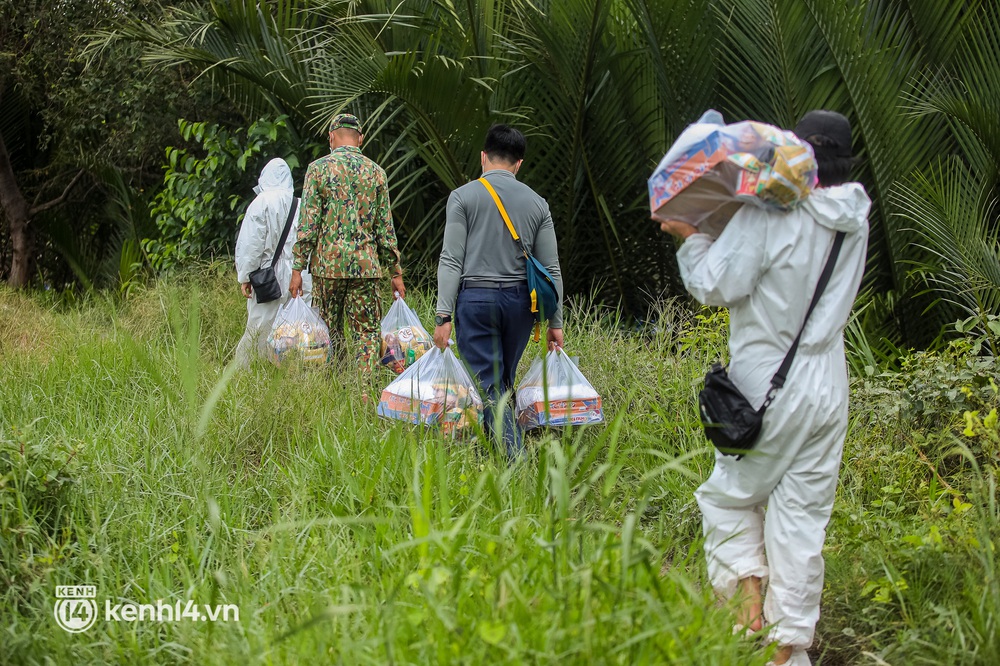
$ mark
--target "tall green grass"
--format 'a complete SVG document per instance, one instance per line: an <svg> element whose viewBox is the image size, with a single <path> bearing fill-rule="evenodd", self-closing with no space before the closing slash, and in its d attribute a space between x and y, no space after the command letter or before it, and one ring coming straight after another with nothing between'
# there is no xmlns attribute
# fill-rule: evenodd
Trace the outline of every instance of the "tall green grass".
<svg viewBox="0 0 1000 666"><path fill-rule="evenodd" d="M630 332L611 311L572 305L566 347L605 399L607 425L531 435L527 460L511 465L488 445L444 439L435 432L376 418L373 402L391 377L384 369L367 379L344 367L318 371L258 364L242 373L227 365L245 322L244 302L223 266L213 266L134 293L125 302L97 296L69 305L2 291L0 345L0 663L346 663L548 663L765 664L771 649L731 635L731 610L717 605L705 578L694 489L710 470L712 457L698 429L693 400L706 365L725 348L724 317L691 318L681 306L665 305L656 328ZM912 434L887 411L876 390L861 387L845 458L844 479L829 537L829 576L815 657L824 664L863 663L996 663L995 623L1000 614L993 559L997 502L987 469L959 465L945 489L912 445ZM142 603L185 601L239 605L240 622L104 622L104 599ZM56 584L96 584L102 616L86 634L66 634L53 620ZM428 294L408 298L427 321L433 308ZM542 351L532 346L524 362Z"/></svg>

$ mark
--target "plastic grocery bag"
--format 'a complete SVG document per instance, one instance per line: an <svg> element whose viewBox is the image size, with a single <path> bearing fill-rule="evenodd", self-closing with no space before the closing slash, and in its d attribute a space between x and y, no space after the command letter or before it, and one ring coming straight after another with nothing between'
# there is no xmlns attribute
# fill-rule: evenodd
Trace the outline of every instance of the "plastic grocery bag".
<svg viewBox="0 0 1000 666"><path fill-rule="evenodd" d="M463 365L449 348L443 352L434 346L385 388L377 408L378 415L390 419L401 420L416 424L437 425L446 433L454 433L482 421L483 403L475 384Z"/></svg>
<svg viewBox="0 0 1000 666"><path fill-rule="evenodd" d="M788 131L759 122L745 121L726 125L718 112L711 110L684 130L661 161L648 182L651 211L660 216L693 224L703 232L717 235L743 203L781 210L789 210L799 205L818 183L817 165L811 146Z"/></svg>
<svg viewBox="0 0 1000 666"><path fill-rule="evenodd" d="M526 430L544 426L557 426L599 423L604 421L601 397L572 360L562 349L548 352L543 363L542 358L535 358L527 374L517 388L516 399L518 423Z"/></svg>
<svg viewBox="0 0 1000 666"><path fill-rule="evenodd" d="M381 323L382 355L381 363L399 374L433 347L433 338L422 325L416 313L406 305L402 298L396 298Z"/></svg>
<svg viewBox="0 0 1000 666"><path fill-rule="evenodd" d="M326 362L330 344L330 335L329 330L317 311L307 305L302 298L297 297L290 300L279 309L273 325L264 345L265 351L270 360L278 365L289 360L296 359L311 365L321 365Z"/></svg>

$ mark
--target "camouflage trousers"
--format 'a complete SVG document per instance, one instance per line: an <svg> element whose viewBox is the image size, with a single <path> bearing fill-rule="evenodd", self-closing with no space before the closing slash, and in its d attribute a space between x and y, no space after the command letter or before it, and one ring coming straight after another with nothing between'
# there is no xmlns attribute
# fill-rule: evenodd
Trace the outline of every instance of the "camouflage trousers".
<svg viewBox="0 0 1000 666"><path fill-rule="evenodd" d="M379 358L381 347L380 331L381 313L377 279L346 279L324 278L313 275L312 302L329 328L331 337L330 360L335 361L348 355L352 345L356 345L355 359L359 370L370 372ZM348 341L345 334L345 322L352 339Z"/></svg>

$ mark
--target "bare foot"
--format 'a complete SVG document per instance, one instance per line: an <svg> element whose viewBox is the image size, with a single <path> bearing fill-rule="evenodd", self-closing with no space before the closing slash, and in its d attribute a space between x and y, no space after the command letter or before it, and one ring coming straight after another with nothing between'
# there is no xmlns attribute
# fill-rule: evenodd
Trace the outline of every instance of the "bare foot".
<svg viewBox="0 0 1000 666"><path fill-rule="evenodd" d="M761 586L761 577L752 576L739 580L738 585L737 597L740 602L736 622L752 632L758 632L763 626Z"/></svg>
<svg viewBox="0 0 1000 666"><path fill-rule="evenodd" d="M793 650L793 646L781 646L774 655L771 662L777 666L787 663L791 656Z"/></svg>

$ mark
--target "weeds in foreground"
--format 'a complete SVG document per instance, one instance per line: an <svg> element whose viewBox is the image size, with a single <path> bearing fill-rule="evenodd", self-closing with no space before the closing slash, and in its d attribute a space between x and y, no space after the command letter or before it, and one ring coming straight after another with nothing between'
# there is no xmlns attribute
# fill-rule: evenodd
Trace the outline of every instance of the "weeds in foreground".
<svg viewBox="0 0 1000 666"><path fill-rule="evenodd" d="M607 313L578 306L566 339L589 379L603 393L609 422L601 427L532 435L530 459L513 466L484 446L446 441L432 431L379 420L361 394L377 395L389 374L363 380L348 371L258 365L241 374L226 364L243 328L242 299L211 273L131 295L128 300L45 309L20 296L0 291L0 305L25 326L17 339L45 343L0 346L4 369L0 385L0 663L301 663L608 663L765 664L769 651L730 634L731 616L716 605L703 577L699 516L691 494L712 466L694 412L694 396L706 365L725 350L725 317L710 313L694 319L667 305L656 326L636 335ZM841 490L829 532L827 588L814 658L819 663L996 663L996 624L1000 609L993 549L997 539L995 398L976 381L977 410L940 402L932 422L908 418L899 376L873 373L858 380ZM56 584L94 584L103 602L236 604L239 622L99 622L83 636L65 633L53 621ZM926 396L953 380L934 373L935 365L984 361L968 349L919 361L925 381L911 393ZM416 293L409 300L425 318L433 304Z"/></svg>

